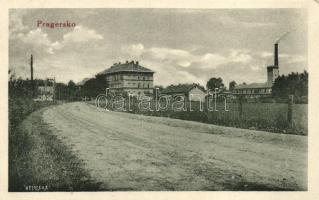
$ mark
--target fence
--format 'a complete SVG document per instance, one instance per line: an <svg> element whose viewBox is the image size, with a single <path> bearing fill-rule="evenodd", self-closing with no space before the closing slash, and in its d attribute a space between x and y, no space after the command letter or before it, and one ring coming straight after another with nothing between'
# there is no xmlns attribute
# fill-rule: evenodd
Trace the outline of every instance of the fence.
<svg viewBox="0 0 319 200"><path fill-rule="evenodd" d="M280 102L287 102L285 103L272 103L254 102L242 100L240 98L225 105L224 99L217 99L217 102L202 103L202 111L201 108L200 102L184 102L184 104L170 102L165 110L161 109L158 109L158 104L164 103L162 102L156 104L155 100L148 101L144 101L144 106L142 106L141 101L135 100L131 101L123 100L123 102L116 100L119 103L114 103L114 100L108 102L108 109L120 111L120 110L133 113L154 116L167 117L185 120L195 121L212 124L234 127L258 130L263 130L273 132L287 133L303 135L307 135L308 130L307 125L307 112L308 114L307 104L294 104L292 99L281 100ZM173 109L177 107L185 109L182 110ZM103 107L106 105L101 105L99 106Z"/></svg>

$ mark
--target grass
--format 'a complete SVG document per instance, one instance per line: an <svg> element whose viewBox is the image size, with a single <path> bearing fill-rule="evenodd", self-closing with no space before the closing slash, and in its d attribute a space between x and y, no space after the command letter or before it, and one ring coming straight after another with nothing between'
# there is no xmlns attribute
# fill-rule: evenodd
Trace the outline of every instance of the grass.
<svg viewBox="0 0 319 200"><path fill-rule="evenodd" d="M127 112L146 115L175 118L184 120L195 121L212 124L234 127L257 130L262 130L272 132L292 134L303 135L307 135L308 130L307 127L307 104L293 104L293 122L289 124L287 117L288 107L287 103L262 103L260 102L256 103L246 102L242 103L242 113L240 116L239 103L228 103L227 106L228 111L225 112L224 103L220 102L217 103L217 111L205 111L206 104L204 107L204 111L199 111L199 102L192 102L192 107L194 111L175 111L169 106L170 109L163 111L158 111L140 110L137 104L133 102L131 105L132 110ZM151 102L151 108L155 110L155 106L154 102ZM126 103L126 110L128 110L128 103ZM100 107L104 107L103 103L101 103ZM107 108L111 109L113 108L109 107Z"/></svg>
<svg viewBox="0 0 319 200"><path fill-rule="evenodd" d="M43 122L42 117L43 110L38 109L55 104L51 102L34 102L30 99L25 99L10 99L9 104L9 172L9 191L13 192L26 191L93 191L100 190L100 184L91 180L88 172L84 170L84 163L80 160L55 136L49 130L49 126Z"/></svg>
<svg viewBox="0 0 319 200"><path fill-rule="evenodd" d="M41 117L42 111L37 111L31 114L21 125L19 128L20 133L23 137L24 145L24 150L15 161L15 172L17 175L18 180L14 180L10 185L11 191L26 191L28 186L40 186L46 188L44 191L94 191L99 190L100 184L92 181L87 171L84 170L84 163L75 156L70 149L69 149L55 136L48 130L48 125L44 123Z"/></svg>

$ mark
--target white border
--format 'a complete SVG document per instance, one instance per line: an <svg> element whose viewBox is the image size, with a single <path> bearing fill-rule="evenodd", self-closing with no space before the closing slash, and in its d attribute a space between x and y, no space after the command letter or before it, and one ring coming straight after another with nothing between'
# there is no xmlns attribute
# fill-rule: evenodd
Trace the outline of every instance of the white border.
<svg viewBox="0 0 319 200"><path fill-rule="evenodd" d="M319 135L318 131L319 108L318 104L319 94L318 90L319 82L319 64L318 60L319 30L319 1L313 0L217 0L213 1L203 0L163 0L159 1L149 0L118 0L114 1L106 0L44 0L10 0L6 1L0 0L1 9L0 16L0 30L1 35L0 40L0 73L1 91L0 106L1 110L0 117L1 124L0 153L0 199L77 199L130 199L134 200L147 199L175 199L179 200L190 199L258 199L287 199L291 200L308 199L319 199ZM8 75L8 8L101 8L177 8L260 8L308 8L308 58L309 82L309 134L308 139L309 143L308 160L308 192L58 192L36 193L8 193L8 89L7 85Z"/></svg>

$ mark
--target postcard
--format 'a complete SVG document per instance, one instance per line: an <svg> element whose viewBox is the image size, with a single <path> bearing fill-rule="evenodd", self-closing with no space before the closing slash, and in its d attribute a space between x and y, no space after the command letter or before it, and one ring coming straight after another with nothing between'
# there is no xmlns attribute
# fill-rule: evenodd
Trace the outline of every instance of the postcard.
<svg viewBox="0 0 319 200"><path fill-rule="evenodd" d="M2 137L3 149L1 191L5 199L92 199L147 199L151 198L166 199L209 199L213 198L256 199L314 199L318 192L318 139L316 119L317 101L316 83L318 79L316 37L319 18L315 15L319 5L318 1L225 1L176 2L172 1L111 2L85 1L80 3L29 1L8 1L3 9L6 28L1 26L3 48L1 55L4 59L2 72L4 92L1 103L3 119Z"/></svg>

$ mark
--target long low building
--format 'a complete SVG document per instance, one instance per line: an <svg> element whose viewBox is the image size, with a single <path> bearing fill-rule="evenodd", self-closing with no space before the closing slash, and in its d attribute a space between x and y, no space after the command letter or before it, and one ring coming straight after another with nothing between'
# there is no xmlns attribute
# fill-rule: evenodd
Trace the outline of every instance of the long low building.
<svg viewBox="0 0 319 200"><path fill-rule="evenodd" d="M243 84L236 86L234 90L232 92L235 94L242 94L254 97L258 97L271 95L272 87L273 84L269 82L265 82L267 83L259 83Z"/></svg>

